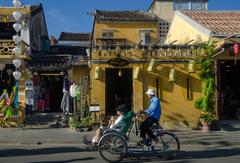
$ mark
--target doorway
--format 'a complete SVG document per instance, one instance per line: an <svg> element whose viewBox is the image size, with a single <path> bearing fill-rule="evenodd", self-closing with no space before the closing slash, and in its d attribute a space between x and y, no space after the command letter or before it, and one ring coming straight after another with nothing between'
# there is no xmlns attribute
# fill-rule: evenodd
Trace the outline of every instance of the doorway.
<svg viewBox="0 0 240 163"><path fill-rule="evenodd" d="M125 104L130 110L132 106L132 94L133 90L132 81L132 69L128 68L120 68L122 69L116 68L109 68L107 69L106 70L106 86L105 95L106 111L106 115L115 115L116 113L116 107L121 104Z"/></svg>
<svg viewBox="0 0 240 163"><path fill-rule="evenodd" d="M44 109L41 111L47 112L51 112L55 113L62 112L60 106L63 94L62 92L63 88L63 76L56 76L50 75L46 76L42 75L40 79L40 90L39 99L44 101L45 105Z"/></svg>
<svg viewBox="0 0 240 163"><path fill-rule="evenodd" d="M239 85L240 81L240 64L239 60L235 65L234 60L220 60L222 61L218 61L218 73L219 71L218 78L218 83L219 89L218 87L219 95L219 103L218 101L219 107L219 118L222 120L240 120L240 89Z"/></svg>

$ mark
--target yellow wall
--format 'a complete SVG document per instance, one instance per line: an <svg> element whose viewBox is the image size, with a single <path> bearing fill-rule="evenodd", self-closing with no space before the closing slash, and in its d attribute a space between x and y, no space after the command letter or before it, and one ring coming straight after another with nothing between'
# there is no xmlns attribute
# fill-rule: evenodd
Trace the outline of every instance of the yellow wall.
<svg viewBox="0 0 240 163"><path fill-rule="evenodd" d="M132 63L122 68L132 68L134 73L136 67L140 67L140 72L138 78L133 80L133 111L139 111L148 107L149 102L145 94L148 88L152 88L156 89L156 79L159 79L159 96L161 101L162 113L161 122L164 127L172 128L176 126L186 126L186 124L193 128L197 126L200 113L194 107L194 102L201 94L201 89L202 85L201 81L198 77L197 73L188 73L188 63L182 64L163 64L157 61L156 63L154 71L150 72L147 71L150 61L152 57L144 50L132 49L129 55L123 56L127 59L141 59L145 60L145 63ZM105 87L106 89L105 80L105 72L106 68L120 68L118 67L114 67L105 63L93 63L90 74L91 78L91 99L90 104L100 104L100 113L98 114L101 118L105 118ZM155 40L157 37L157 26L145 23L133 24L122 24L118 23L104 24L100 24L96 23L94 33L94 39L101 38L103 29L112 29L116 31L114 37L125 38L133 42L139 42L139 30L145 28L152 28L153 32L152 35ZM109 50L101 50L105 55L99 56L98 54L100 50L93 49L93 61L106 61L117 56L109 55L108 56ZM169 82L169 72L171 68L174 68L176 73L176 78L175 82ZM187 78L190 78L191 83L190 87L192 99L187 99ZM101 75L100 80L95 80L95 72L96 66L100 68ZM126 50L121 50L122 54L126 53Z"/></svg>
<svg viewBox="0 0 240 163"><path fill-rule="evenodd" d="M29 14L30 12L30 7L17 8L9 7L3 7L5 8L0 8L0 15L13 15L11 14L15 11L19 11L23 13L24 14ZM4 20L0 20L0 22L2 21Z"/></svg>
<svg viewBox="0 0 240 163"><path fill-rule="evenodd" d="M141 40L140 37L140 30L152 30L151 34L152 40L150 40L154 43L156 43L157 39L157 23L141 23L136 22L132 23L105 23L107 24L101 23L97 23L95 24L94 33L94 39L98 38L102 38L102 34L103 30L109 29L114 31L114 38L126 38L130 42L137 43Z"/></svg>
<svg viewBox="0 0 240 163"><path fill-rule="evenodd" d="M201 43L207 41L209 41L210 37L210 35L200 30L200 25L191 24L191 23L181 16L175 13L175 15L171 25L170 29L166 38L165 44L169 44L174 41L176 40L178 41L174 44L184 44L191 40L195 40L194 41L190 43ZM179 14L179 11L178 12Z"/></svg>

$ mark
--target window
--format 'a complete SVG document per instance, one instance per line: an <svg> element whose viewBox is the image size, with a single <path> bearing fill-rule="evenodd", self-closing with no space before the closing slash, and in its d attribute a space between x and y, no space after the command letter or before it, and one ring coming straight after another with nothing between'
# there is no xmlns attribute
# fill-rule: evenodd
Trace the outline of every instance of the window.
<svg viewBox="0 0 240 163"><path fill-rule="evenodd" d="M206 9L206 2L205 2L202 0L194 0L196 1L192 1L191 8L193 10L202 10Z"/></svg>
<svg viewBox="0 0 240 163"><path fill-rule="evenodd" d="M203 10L207 9L207 0L174 0L173 6L174 4L174 10Z"/></svg>
<svg viewBox="0 0 240 163"><path fill-rule="evenodd" d="M147 30L142 30L144 31L140 31L140 40L142 40L142 44L144 45L148 45L151 44L151 32Z"/></svg>
<svg viewBox="0 0 240 163"><path fill-rule="evenodd" d="M113 38L114 36L113 32L103 32L102 34L102 38Z"/></svg>
<svg viewBox="0 0 240 163"><path fill-rule="evenodd" d="M190 0L174 0L174 10L189 10L190 8Z"/></svg>
<svg viewBox="0 0 240 163"><path fill-rule="evenodd" d="M167 34L169 30L169 25L171 25L167 22L160 22L159 25L159 40L160 44L163 44L165 40Z"/></svg>

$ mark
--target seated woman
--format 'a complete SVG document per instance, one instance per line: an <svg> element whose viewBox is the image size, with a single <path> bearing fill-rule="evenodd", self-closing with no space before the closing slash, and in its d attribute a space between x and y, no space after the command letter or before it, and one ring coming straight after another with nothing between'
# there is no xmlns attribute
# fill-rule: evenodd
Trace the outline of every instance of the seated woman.
<svg viewBox="0 0 240 163"><path fill-rule="evenodd" d="M88 145L92 145L94 146L98 144L100 139L102 136L104 132L105 131L109 129L117 132L123 132L125 124L124 117L124 116L128 111L127 107L123 104L121 105L119 105L116 109L118 117L119 118L115 119L113 117L110 119L108 127L100 127L100 128L96 130L95 134L92 140L90 141L87 140L85 136L82 142Z"/></svg>

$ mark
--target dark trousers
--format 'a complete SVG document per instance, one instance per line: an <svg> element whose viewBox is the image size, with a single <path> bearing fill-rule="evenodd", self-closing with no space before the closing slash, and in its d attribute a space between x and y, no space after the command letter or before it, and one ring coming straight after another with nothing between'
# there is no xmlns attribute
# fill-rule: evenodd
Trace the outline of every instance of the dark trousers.
<svg viewBox="0 0 240 163"><path fill-rule="evenodd" d="M140 131L141 129L140 133L140 137L142 138L146 138L146 135L147 133L148 137L152 139L155 138L155 137L152 132L150 128L153 124L154 123L159 121L155 118L153 117L148 117L140 126Z"/></svg>

